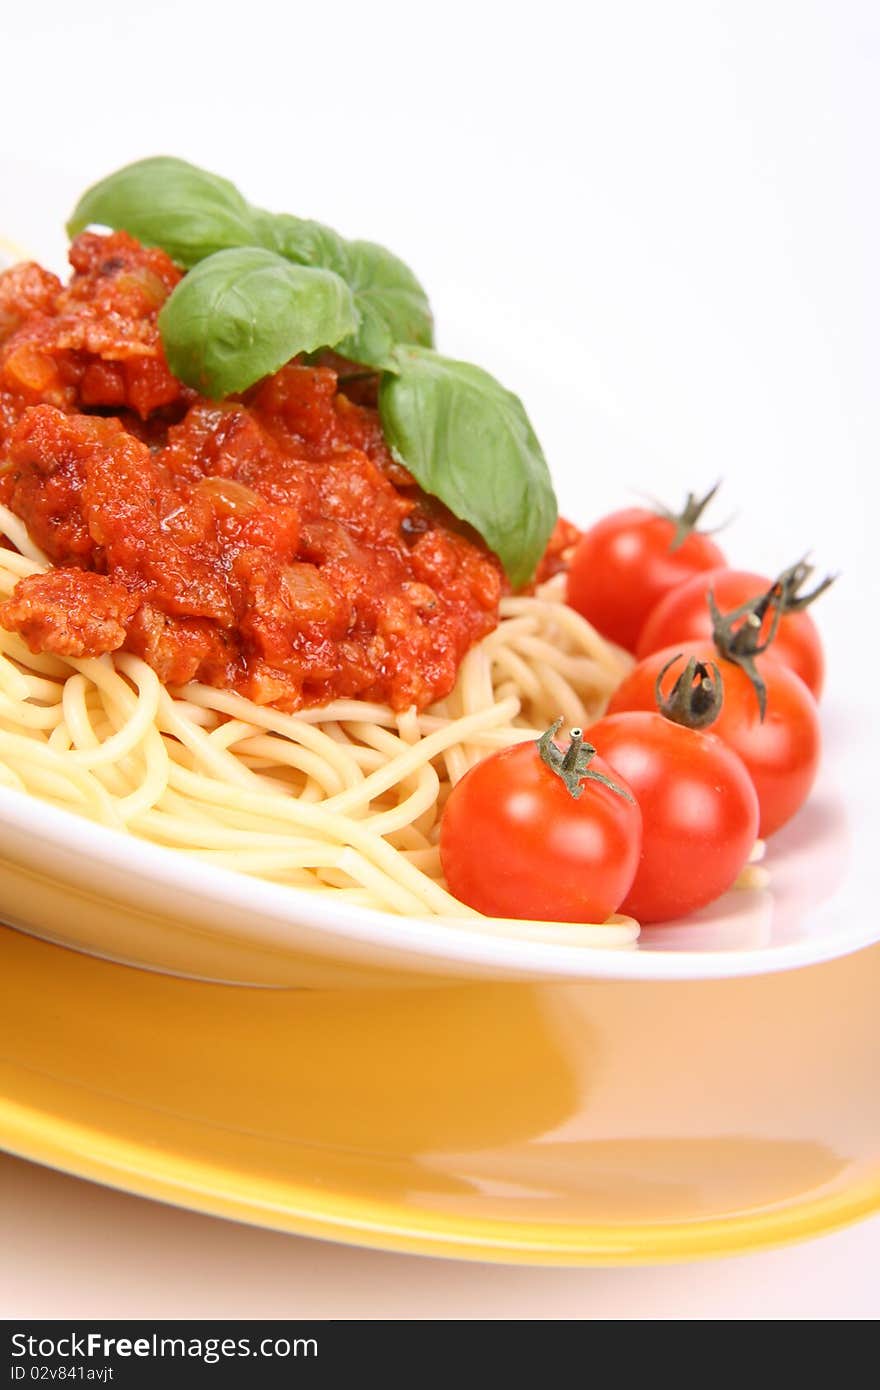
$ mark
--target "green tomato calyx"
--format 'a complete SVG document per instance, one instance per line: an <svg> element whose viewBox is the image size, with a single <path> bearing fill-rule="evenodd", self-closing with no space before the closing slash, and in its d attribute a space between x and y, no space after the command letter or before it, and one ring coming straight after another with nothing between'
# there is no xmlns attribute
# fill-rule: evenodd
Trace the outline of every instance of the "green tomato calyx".
<svg viewBox="0 0 880 1390"><path fill-rule="evenodd" d="M679 549L690 534L697 530L703 513L718 493L722 480L719 479L706 494L701 497L696 493L688 492L684 506L680 513L676 513L662 506L658 508L661 515L675 525L675 531L668 550L673 553Z"/></svg>
<svg viewBox="0 0 880 1390"><path fill-rule="evenodd" d="M598 782L630 802L634 800L629 791L589 765L597 752L595 747L584 741L583 732L580 728L572 728L568 747L562 750L554 739L564 722L560 717L536 742L540 758L549 769L562 780L569 794L575 799L579 799L584 790L583 781L590 780Z"/></svg>
<svg viewBox="0 0 880 1390"><path fill-rule="evenodd" d="M808 593L801 593L801 590L814 573L815 568L806 556L778 576L773 586L772 604L784 615L805 610L837 580L837 575L828 575Z"/></svg>
<svg viewBox="0 0 880 1390"><path fill-rule="evenodd" d="M655 696L659 712L670 721L695 730L702 730L714 723L720 713L723 702L723 683L719 667L715 662L704 663L691 656L667 697L662 694L662 682L665 675L675 663L681 659L683 654L679 653L664 665L655 682Z"/></svg>
<svg viewBox="0 0 880 1390"><path fill-rule="evenodd" d="M744 672L753 686L759 708L761 722L765 719L767 695L766 685L756 665L756 658L767 651L775 638L783 609L773 601L778 587L775 581L767 592L722 615L711 590L708 595L708 603L713 625L713 639L721 657L739 666ZM770 608L773 613L766 638L761 636L764 618Z"/></svg>
<svg viewBox="0 0 880 1390"><path fill-rule="evenodd" d="M726 613L719 611L712 591L707 596L713 626L713 639L721 657L738 665L748 677L755 691L762 723L766 712L766 685L756 665L756 658L768 650L776 637L781 619L788 614L802 611L812 603L835 581L836 576L829 575L809 593L802 594L801 590L813 572L813 568L804 558L781 573L765 592ZM771 615L768 630L762 637L764 621L769 611Z"/></svg>

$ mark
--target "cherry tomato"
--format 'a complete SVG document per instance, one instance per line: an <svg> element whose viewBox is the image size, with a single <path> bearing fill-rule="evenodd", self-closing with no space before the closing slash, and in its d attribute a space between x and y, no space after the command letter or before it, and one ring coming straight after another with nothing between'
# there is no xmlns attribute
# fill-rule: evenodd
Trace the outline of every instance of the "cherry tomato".
<svg viewBox="0 0 880 1390"><path fill-rule="evenodd" d="M803 681L789 668L768 655L757 658L757 666L767 689L766 715L762 723L758 701L752 682L739 665L721 658L712 642L690 642L667 647L646 657L629 674L610 700L608 713L656 709L655 684L661 669L680 652L685 660L692 655L705 663L717 662L722 674L724 696L721 712L711 730L740 756L748 771L757 792L760 809L760 836L769 836L793 816L807 798L818 768L821 742L817 705ZM685 663L675 661L662 680L661 691L667 697Z"/></svg>
<svg viewBox="0 0 880 1390"><path fill-rule="evenodd" d="M732 610L766 592L772 586L773 580L751 572L727 569L716 569L692 577L667 594L651 611L641 631L636 650L639 659L672 644L712 637L713 626L708 604L708 595L711 590L721 612ZM786 614L779 621L772 647L772 657L796 671L817 700L820 696L824 679L824 653L816 625L808 613L800 611ZM770 608L764 618L760 635L765 638L769 635L774 612Z"/></svg>
<svg viewBox="0 0 880 1390"><path fill-rule="evenodd" d="M637 711L606 716L590 727L586 735L613 769L625 779L638 800L643 820L642 854L633 884L621 908L645 924L682 916L716 899L731 887L748 858L758 834L759 812L757 794L743 762L718 736L675 723L659 713Z"/></svg>
<svg viewBox="0 0 880 1390"><path fill-rule="evenodd" d="M725 555L710 537L692 529L676 547L678 519L640 508L632 508L611 514L583 533L573 553L567 582L567 602L609 639L630 651L635 651L641 629L651 611L668 592L692 576L725 565ZM690 518L703 505L691 498L683 516Z"/></svg>
<svg viewBox="0 0 880 1390"><path fill-rule="evenodd" d="M451 893L485 915L536 920L601 923L617 910L633 882L641 850L641 815L634 797L599 757L590 762L589 768L618 784L625 795L590 777L583 779L579 796L573 796L562 777L543 761L537 743L528 742L492 754L473 767L452 790L443 813L440 838L441 863Z"/></svg>

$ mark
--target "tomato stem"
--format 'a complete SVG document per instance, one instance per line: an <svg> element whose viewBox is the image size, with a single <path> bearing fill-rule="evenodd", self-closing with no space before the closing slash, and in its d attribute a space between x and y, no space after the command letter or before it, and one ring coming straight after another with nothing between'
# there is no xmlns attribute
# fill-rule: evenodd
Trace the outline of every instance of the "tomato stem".
<svg viewBox="0 0 880 1390"><path fill-rule="evenodd" d="M805 609L833 584L837 576L829 575L808 594L799 592L814 570L805 557L779 575L765 592L726 613L719 611L713 592L709 592L707 599L713 625L713 639L721 657L740 666L752 683L758 703L762 723L766 712L766 686L757 668L756 658L767 651L776 637L780 621L785 615ZM772 609L772 615L766 637L761 637L765 617Z"/></svg>
<svg viewBox="0 0 880 1390"><path fill-rule="evenodd" d="M655 682L655 696L659 712L671 721L695 730L706 728L717 719L723 705L723 681L717 664L698 661L696 657L691 657L674 684L668 698L662 694L662 682L666 673L684 655L680 652L664 665Z"/></svg>
<svg viewBox="0 0 880 1390"><path fill-rule="evenodd" d="M542 760L549 769L562 780L569 793L576 800L582 795L584 780L597 781L628 801L635 800L628 791L597 770L589 766L597 751L594 746L584 741L583 732L580 728L572 728L568 746L563 751L554 740L563 723L560 717L535 743Z"/></svg>
<svg viewBox="0 0 880 1390"><path fill-rule="evenodd" d="M773 604L774 585L764 594L724 614L719 610L712 590L707 596L713 627L713 639L721 657L739 666L751 682L758 703L761 723L765 718L767 693L765 683L756 665L755 658L766 651L775 637L782 611ZM773 614L768 634L763 641L760 636L764 618L772 604Z"/></svg>
<svg viewBox="0 0 880 1390"><path fill-rule="evenodd" d="M696 530L704 512L718 492L722 482L720 478L702 498L692 491L687 494L685 505L680 513L675 513L665 508L660 507L660 513L673 523L676 529L669 548L671 554L678 550L690 534Z"/></svg>
<svg viewBox="0 0 880 1390"><path fill-rule="evenodd" d="M583 733L580 728L574 727L571 731L569 745L563 756L561 767L565 773L572 773L577 771L578 763L584 748Z"/></svg>

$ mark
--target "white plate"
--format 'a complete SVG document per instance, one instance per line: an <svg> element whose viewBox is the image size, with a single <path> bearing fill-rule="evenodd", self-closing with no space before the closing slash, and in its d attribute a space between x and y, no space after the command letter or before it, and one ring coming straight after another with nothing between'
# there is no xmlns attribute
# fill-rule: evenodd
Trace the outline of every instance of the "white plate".
<svg viewBox="0 0 880 1390"><path fill-rule="evenodd" d="M871 481L866 463L844 450L835 462L842 501L830 508L824 485L800 484L783 508L782 485L819 475L826 459L820 434L810 455L810 430L771 395L748 398L754 415L743 434L740 414L724 422L716 461L705 464L699 422L683 401L675 439L643 438L637 401L656 387L636 365L611 394L597 389L597 362L612 325L575 337L569 321L574 287L564 269L545 262L544 275L558 280L536 329L554 351L543 355L518 350L509 307L484 287L478 303L465 289L474 267L441 263L447 281L431 285L448 348L486 364L523 393L548 448L564 509L582 520L627 501L630 486L670 498L727 470L727 506L748 509L751 495L763 502L724 541L738 563L771 571L820 538L824 561L845 563L848 583L829 595L821 618L830 646L830 690L822 711L827 739L824 779L805 810L770 845L770 889L732 895L682 925L646 931L635 950L589 951L383 915L203 866L0 788L0 918L22 929L97 954L162 970L236 982L329 986L445 977L512 979L698 979L778 971L826 960L880 940L880 919L872 908L878 821L873 783L876 739L864 657L860 693L845 689L844 657L867 629L867 605L859 607L859 572L872 558L867 522ZM26 163L2 160L0 181L9 199L0 229L57 260L62 219L84 179L29 170ZM706 350L670 321L652 369L662 373L676 352L683 380L705 369ZM742 447L747 438L780 436L797 429L798 455L773 468L759 450ZM728 373L730 400L748 387L747 354L760 344L741 342L730 347L717 369ZM824 388L804 358L805 380L815 402ZM726 337L721 331L711 350L724 354ZM862 508L847 505L858 486ZM768 510L779 522L768 530ZM347 220L357 227L357 206ZM418 265L419 247L408 251Z"/></svg>

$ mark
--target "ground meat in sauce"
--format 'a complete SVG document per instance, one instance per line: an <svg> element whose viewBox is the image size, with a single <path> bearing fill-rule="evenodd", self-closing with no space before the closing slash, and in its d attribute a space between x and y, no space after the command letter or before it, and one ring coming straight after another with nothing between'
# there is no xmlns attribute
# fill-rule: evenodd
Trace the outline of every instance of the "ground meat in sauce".
<svg viewBox="0 0 880 1390"><path fill-rule="evenodd" d="M166 255L120 234L79 236L70 250L75 274L68 288L36 266L17 267L0 277L0 501L18 515L57 569L22 581L0 611L1 626L19 632L32 650L87 657L122 648L143 657L167 684L197 679L290 710L348 695L421 708L449 692L467 648L495 627L503 581L498 561L419 492L387 450L376 411L341 394L334 369L289 365L238 400L211 403L180 384L167 370L156 325L156 312L181 275Z"/></svg>
<svg viewBox="0 0 880 1390"><path fill-rule="evenodd" d="M102 574L72 569L57 569L28 579L4 606L4 624L17 629L33 651L49 651L62 656L80 657L117 650L125 642L127 624L138 607L138 599L121 584Z"/></svg>

